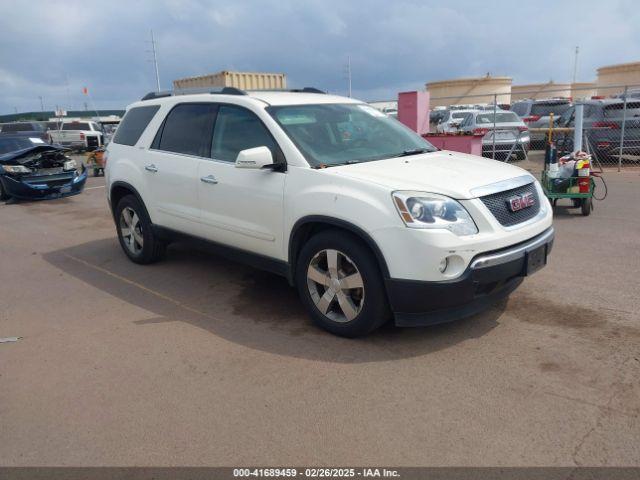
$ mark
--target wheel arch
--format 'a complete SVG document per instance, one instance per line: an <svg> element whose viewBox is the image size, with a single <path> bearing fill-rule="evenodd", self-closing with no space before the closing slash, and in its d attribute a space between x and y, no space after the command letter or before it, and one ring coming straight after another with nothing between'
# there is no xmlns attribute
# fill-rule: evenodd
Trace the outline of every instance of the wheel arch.
<svg viewBox="0 0 640 480"><path fill-rule="evenodd" d="M389 270L384 257L379 247L369 234L361 228L347 221L326 216L316 215L302 217L294 225L291 231L288 248L288 256L290 268L290 276L289 281L292 283L295 275L297 260L303 246L308 239L315 234L323 230L331 228L336 228L344 230L356 236L371 250L375 257L384 279L390 278Z"/></svg>
<svg viewBox="0 0 640 480"><path fill-rule="evenodd" d="M149 216L145 203L136 188L127 182L117 181L111 185L109 193L109 204L115 219L115 210L120 200L127 195L134 195L145 210L145 213Z"/></svg>

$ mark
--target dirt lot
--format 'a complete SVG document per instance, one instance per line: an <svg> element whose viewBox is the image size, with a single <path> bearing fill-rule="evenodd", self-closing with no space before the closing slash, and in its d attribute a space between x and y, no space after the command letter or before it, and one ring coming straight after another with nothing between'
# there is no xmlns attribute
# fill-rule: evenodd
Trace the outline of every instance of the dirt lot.
<svg viewBox="0 0 640 480"><path fill-rule="evenodd" d="M336 338L313 327L284 279L176 245L163 263L144 267L129 263L117 245L101 178L92 178L81 196L49 202L0 205L0 337L21 336L17 343L0 343L0 465L11 465L378 465L401 466L444 465L640 465L640 298L637 277L640 267L640 172L608 173L609 196L588 219L560 208L556 217L557 240L548 267L525 282L509 301L473 318L439 327L403 330L387 327L367 338L356 341Z"/></svg>

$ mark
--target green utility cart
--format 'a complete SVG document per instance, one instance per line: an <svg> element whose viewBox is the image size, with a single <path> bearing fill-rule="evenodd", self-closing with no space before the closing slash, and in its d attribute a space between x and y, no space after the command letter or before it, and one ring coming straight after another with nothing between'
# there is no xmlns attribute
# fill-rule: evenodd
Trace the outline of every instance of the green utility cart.
<svg viewBox="0 0 640 480"><path fill-rule="evenodd" d="M589 176L590 187L589 192L583 193L579 193L578 180L582 177L571 177L567 179L562 179L568 182L559 189L553 182L555 179L549 178L545 169L541 176L541 185L546 196L555 208L557 200L562 198L571 199L573 208L581 208L582 215L587 216L591 213L592 207L593 195L595 184L593 176Z"/></svg>

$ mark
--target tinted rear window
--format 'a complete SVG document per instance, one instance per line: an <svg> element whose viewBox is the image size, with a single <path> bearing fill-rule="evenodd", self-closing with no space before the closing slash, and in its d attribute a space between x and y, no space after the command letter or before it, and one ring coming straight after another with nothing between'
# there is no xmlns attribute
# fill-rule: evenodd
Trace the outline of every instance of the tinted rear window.
<svg viewBox="0 0 640 480"><path fill-rule="evenodd" d="M570 108L570 103L566 102L558 102L554 103L537 103L532 106L531 110L530 115L547 116L551 114L549 113L554 113L554 117L560 115Z"/></svg>
<svg viewBox="0 0 640 480"><path fill-rule="evenodd" d="M495 122L497 123L520 122L520 120L516 114L512 112L496 112L495 117ZM479 114L476 118L476 124L492 124L494 121L494 113L487 113L485 114Z"/></svg>
<svg viewBox="0 0 640 480"><path fill-rule="evenodd" d="M7 124L2 126L1 131L6 133L11 132L34 131L40 131L43 129L38 124L20 123L15 123L13 124Z"/></svg>
<svg viewBox="0 0 640 480"><path fill-rule="evenodd" d="M525 116L527 113L528 108L528 104L526 103L516 103L511 106L511 111L515 113L520 116Z"/></svg>
<svg viewBox="0 0 640 480"><path fill-rule="evenodd" d="M608 118L623 118L623 113L624 103L615 104L609 105L604 108L604 116ZM626 118L628 119L634 117L640 117L640 102L628 102L626 106Z"/></svg>
<svg viewBox="0 0 640 480"><path fill-rule="evenodd" d="M85 122L71 122L69 123L64 123L62 126L62 130L83 131L87 131L91 130L89 123Z"/></svg>
<svg viewBox="0 0 640 480"><path fill-rule="evenodd" d="M135 145L153 117L160 108L158 105L147 106L131 108L125 115L118 127L112 141L118 144L127 145L131 146Z"/></svg>
<svg viewBox="0 0 640 480"><path fill-rule="evenodd" d="M165 120L158 146L159 150L203 157L209 157L212 137L212 131L216 108L214 104L179 104L173 108Z"/></svg>

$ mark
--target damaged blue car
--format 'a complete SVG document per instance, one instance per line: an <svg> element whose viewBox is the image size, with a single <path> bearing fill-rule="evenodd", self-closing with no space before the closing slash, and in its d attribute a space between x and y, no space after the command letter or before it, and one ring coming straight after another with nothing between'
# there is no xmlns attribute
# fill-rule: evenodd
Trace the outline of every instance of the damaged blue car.
<svg viewBox="0 0 640 480"><path fill-rule="evenodd" d="M60 146L47 144L40 139L21 136L4 135L0 137L0 200L7 200L11 198L27 200L39 200L59 198L79 194L83 190L88 176L85 166L81 164L79 169L76 161L66 155L67 149Z"/></svg>

